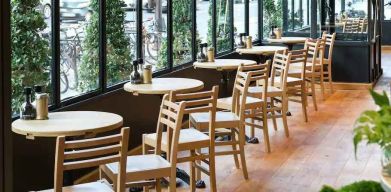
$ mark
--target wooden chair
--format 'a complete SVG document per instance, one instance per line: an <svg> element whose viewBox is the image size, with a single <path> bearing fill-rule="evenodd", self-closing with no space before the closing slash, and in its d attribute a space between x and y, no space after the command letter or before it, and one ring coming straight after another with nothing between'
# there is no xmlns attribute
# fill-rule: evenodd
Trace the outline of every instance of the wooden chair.
<svg viewBox="0 0 391 192"><path fill-rule="evenodd" d="M63 187L63 172L65 171L86 168L96 167L108 163L116 162L119 166L119 173L117 176L114 188L116 192L125 192L125 183L126 161L128 145L129 132L129 128L123 128L120 134L94 138L66 141L65 136L57 137L56 148L54 184L54 189L44 191L67 192L83 192L87 191L102 192L110 192L114 191L108 182L104 180L102 180L95 182Z"/></svg>
<svg viewBox="0 0 391 192"><path fill-rule="evenodd" d="M328 47L328 52L327 56L325 53L323 64L324 64L323 73L323 79L326 81L328 81L329 85L330 92L333 93L332 73L332 59L334 47L335 37L336 39L336 33L331 34L327 34L327 32L323 32L322 37L323 41L324 40L326 47L327 49Z"/></svg>
<svg viewBox="0 0 391 192"><path fill-rule="evenodd" d="M186 104L184 102L176 103L169 101L169 95L165 94L163 98L159 115L157 129L156 133L154 134L155 138L154 142L155 150L154 154L127 156L126 173L126 186L130 187L133 186L146 186L155 185L157 191L161 191L160 180L166 177L169 177L169 191L174 192L176 191L176 166L179 161L177 158L177 154L180 148L182 138L180 138L182 121L185 111ZM112 163L101 166L101 176L106 177L115 184L115 179L118 174L118 163ZM162 151L167 152L167 160L160 156ZM167 131L162 130L166 127Z"/></svg>
<svg viewBox="0 0 391 192"><path fill-rule="evenodd" d="M235 113L239 117L240 121L238 132L239 148L245 178L247 178L247 171L244 164L245 160L244 150L245 136L245 125L262 129L264 134L265 148L266 152L270 153L270 145L267 124L267 113L266 111L267 103L265 99L266 98L265 94L261 97L257 98L249 96L249 91L250 83L257 82L264 85L264 93L266 93L268 83L269 65L267 62L266 64L255 65L249 66L240 66L238 70L234 84L234 87L232 97L218 99L217 104L217 108L230 111ZM254 123L254 120L262 121L262 125ZM252 121L247 123L246 119L250 119ZM254 136L254 132L252 130L252 136Z"/></svg>
<svg viewBox="0 0 391 192"><path fill-rule="evenodd" d="M180 130L178 148L177 152L185 151L189 151L191 155L183 157L178 157L177 163L190 162L191 166L190 167L191 172L190 175L190 186L192 191L195 191L195 180L200 178L200 174L196 174L196 169L210 176L210 184L211 191L217 191L216 183L215 162L215 132L216 110L216 103L218 96L218 86L214 86L212 90L200 92L183 94L178 92L170 92L170 101L175 102L180 102L185 104L184 114L189 114L200 113L205 114L208 120L207 125L208 133L204 133L199 130L192 127ZM143 153L146 154L150 148L156 148L156 134L143 134ZM168 156L170 152L167 145L163 141L162 151L167 152ZM202 153L201 149L208 148L208 153ZM203 166L201 162L206 162L204 163L210 167L208 168Z"/></svg>
<svg viewBox="0 0 391 192"><path fill-rule="evenodd" d="M286 114L288 110L288 98L286 93L287 89L287 78L289 68L289 64L291 57L291 53L287 53L286 51L276 51L274 55L273 63L271 69L271 76L269 80L269 85L265 86L268 88L264 89L264 85L258 85L254 87L249 87L249 95L253 97L259 98L263 100L268 101L269 107L267 108L267 112L271 112L269 118L272 118L275 130L277 130L277 125L276 118L282 118L286 137L289 137L289 131L287 123L287 116ZM253 127L250 128L253 129Z"/></svg>

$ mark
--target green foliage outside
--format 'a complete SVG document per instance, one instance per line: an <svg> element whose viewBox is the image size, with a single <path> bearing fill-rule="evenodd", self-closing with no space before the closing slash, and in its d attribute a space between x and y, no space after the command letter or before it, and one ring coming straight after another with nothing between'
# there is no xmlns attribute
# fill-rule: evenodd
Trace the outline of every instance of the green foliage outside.
<svg viewBox="0 0 391 192"><path fill-rule="evenodd" d="M275 25L279 27L282 27L282 4L282 0L264 0L264 12L263 17L264 15L263 22L263 38L268 37L271 29L272 28L270 27Z"/></svg>
<svg viewBox="0 0 391 192"><path fill-rule="evenodd" d="M217 53L232 49L231 48L231 36L230 38L231 31L233 26L231 26L231 22L233 18L230 17L229 8L229 0L216 0L216 27L217 25L216 32L216 49ZM209 15L208 26L208 35L207 39L208 45L212 45L212 12L212 1L208 1L210 2L209 11L208 9Z"/></svg>
<svg viewBox="0 0 391 192"><path fill-rule="evenodd" d="M192 13L191 4L191 0L173 0L172 2L173 8L172 6L173 16L172 15L173 21L172 25L173 29L173 55L174 65L182 64L184 61L188 61L192 59L191 54L192 48L191 50L192 44L192 23L191 19Z"/></svg>
<svg viewBox="0 0 391 192"><path fill-rule="evenodd" d="M125 11L121 8L123 1L106 1L106 35L107 43L106 47L107 49L106 61L107 85L111 85L128 79L132 69L131 66L131 62L134 57L131 51L133 45L130 45L130 39L126 36L124 27ZM90 22L87 27L86 32L86 37L83 43L83 53L78 72L80 80L79 82L78 89L83 92L87 92L98 88L99 83L98 79L99 75L99 5L98 0L92 0L91 3L92 14Z"/></svg>
<svg viewBox="0 0 391 192"><path fill-rule="evenodd" d="M23 93L23 88L26 86L42 85L49 86L50 78L50 50L49 41L41 36L40 32L44 30L47 26L41 13L37 10L37 6L40 4L40 0L12 0L11 3L12 10L11 19L11 37L12 59L11 63L12 77L12 109L13 113L17 113L19 111L19 107L24 100Z"/></svg>
<svg viewBox="0 0 391 192"><path fill-rule="evenodd" d="M339 189L335 189L329 186L323 186L323 187L320 192L384 192L384 191L381 186L380 183L373 181L359 181L361 182L356 182L352 184L345 186Z"/></svg>

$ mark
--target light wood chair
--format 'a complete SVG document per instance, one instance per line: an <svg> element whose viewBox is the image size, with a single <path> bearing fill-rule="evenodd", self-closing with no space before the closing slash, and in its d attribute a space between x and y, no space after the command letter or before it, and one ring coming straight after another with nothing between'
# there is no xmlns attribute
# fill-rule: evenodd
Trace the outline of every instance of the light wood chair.
<svg viewBox="0 0 391 192"><path fill-rule="evenodd" d="M55 168L54 179L54 189L44 191L67 192L84 192L88 191L101 192L113 192L111 191L121 192L125 192L125 183L126 161L128 145L129 132L129 128L123 128L120 134L94 138L66 141L66 138L62 136L57 138L56 147ZM63 187L63 175L64 171L86 168L97 167L104 164L114 162L119 163L119 173L116 179L116 183L114 186L114 190L108 182L104 180L97 181L95 182Z"/></svg>
<svg viewBox="0 0 391 192"><path fill-rule="evenodd" d="M180 163L190 162L190 187L192 191L195 191L196 179L200 179L200 173L196 174L196 172L202 172L208 175L210 179L210 185L211 191L217 191L216 183L215 162L215 133L216 111L216 103L218 96L218 86L214 86L210 91L197 92L184 94L177 92L170 92L170 101L184 103L186 107L183 114L193 114L202 113L208 120L206 128L208 132L204 133L199 130L192 127L190 123L190 128L182 129L179 135L178 152L186 151L190 152L190 156L179 156L177 162ZM149 149L156 147L156 134L143 134L143 152L144 154L148 153ZM162 151L169 153L167 146L163 141ZM208 152L204 153L201 149L205 149L206 148ZM204 162L209 167L206 167L200 162Z"/></svg>
<svg viewBox="0 0 391 192"><path fill-rule="evenodd" d="M268 82L269 66L268 62L264 64L248 66L240 66L238 70L234 84L233 95L230 97L218 99L217 104L217 108L224 110L228 110L235 113L239 117L240 121L240 127L238 130L239 134L238 138L239 142L239 149L242 162L243 170L245 178L247 178L247 171L244 164L245 160L244 150L245 136L245 126L247 125L251 127L259 128L263 130L265 146L265 151L270 153L270 146L268 130L267 125L267 109L266 94L261 97L257 98L249 96L249 91L250 83L257 82L264 85L264 93L266 93ZM261 121L263 125L256 124L255 120ZM251 122L246 122L247 118L251 120ZM252 136L254 136L254 131L251 132Z"/></svg>
<svg viewBox="0 0 391 192"><path fill-rule="evenodd" d="M326 50L328 47L328 52L327 56L325 53L323 62L324 66L323 73L323 77L324 81L328 81L329 85L330 92L333 93L332 73L332 61L334 46L336 35L336 33L331 34L327 34L327 33L325 30L322 35L322 39L324 40L326 47L325 46Z"/></svg>
<svg viewBox="0 0 391 192"><path fill-rule="evenodd" d="M277 125L276 118L282 118L284 128L286 137L289 137L289 131L287 123L287 116L286 114L288 110L288 98L286 93L287 89L287 81L288 73L291 57L291 53L287 53L286 51L276 51L274 55L273 62L271 69L271 76L269 80L269 83L266 90L264 85L258 85L254 87L249 87L249 96L255 97L264 100L268 101L268 105L267 112L271 114L271 115L267 117L272 119L275 130L277 130ZM255 127L251 127L252 130Z"/></svg>
<svg viewBox="0 0 391 192"><path fill-rule="evenodd" d="M157 131L154 135L155 139L154 142L155 149L154 154L127 156L126 173L126 187L139 186L145 186L145 190L148 186L155 185L157 191L161 191L161 187L160 180L166 177L169 177L169 192L176 192L176 166L179 161L177 158L177 154L184 139L180 137L182 121L185 111L186 104L184 102L176 103L169 101L169 96L167 93L163 98L158 119ZM117 163L112 163L101 166L101 176L107 178L115 184L115 179L119 169ZM167 160L160 156L163 151L167 152ZM162 130L167 128L167 131Z"/></svg>

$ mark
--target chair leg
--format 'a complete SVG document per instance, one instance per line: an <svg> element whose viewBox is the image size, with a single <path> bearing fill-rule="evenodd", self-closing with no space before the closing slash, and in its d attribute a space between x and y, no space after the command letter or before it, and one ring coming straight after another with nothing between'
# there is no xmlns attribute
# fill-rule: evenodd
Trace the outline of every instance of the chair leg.
<svg viewBox="0 0 391 192"><path fill-rule="evenodd" d="M210 186L210 191L215 192L217 192L216 173L215 166L215 151L214 147L210 147L209 150L209 168Z"/></svg>
<svg viewBox="0 0 391 192"><path fill-rule="evenodd" d="M241 126L243 127L239 127L239 145L240 155L242 167L243 174L245 179L247 180L248 179L248 175L246 163L245 156L244 143L245 145L245 139L243 139L245 136L245 129L244 131L245 125Z"/></svg>
<svg viewBox="0 0 391 192"><path fill-rule="evenodd" d="M314 106L316 112L318 110L317 105L316 96L315 85L315 81L313 77L311 80L311 93Z"/></svg>
<svg viewBox="0 0 391 192"><path fill-rule="evenodd" d="M330 93L332 94L334 92L333 88L332 75L331 70L332 72L331 65L332 64L328 64L328 80L330 88Z"/></svg>
<svg viewBox="0 0 391 192"><path fill-rule="evenodd" d="M239 169L240 167L238 158L238 154L233 154L233 156L236 167L237 168ZM236 136L234 129L231 129L231 139L234 143L235 142L237 141ZM233 151L237 151L237 148L236 144L232 144L232 149ZM240 140L240 135L239 138Z"/></svg>
<svg viewBox="0 0 391 192"><path fill-rule="evenodd" d="M301 98L302 110L305 123L306 122L308 122L307 107L307 94L305 90L305 83L302 83L301 88Z"/></svg>
<svg viewBox="0 0 391 192"><path fill-rule="evenodd" d="M171 175L169 179L169 191L172 192L176 192L176 168L172 168L171 171Z"/></svg>
<svg viewBox="0 0 391 192"><path fill-rule="evenodd" d="M270 148L270 144L268 130L267 117L267 113L266 106L263 106L263 132L265 144L265 150L268 154L269 153L271 152Z"/></svg>
<svg viewBox="0 0 391 192"><path fill-rule="evenodd" d="M272 119L275 132L276 130L277 132L277 126L276 115L274 109L275 105L274 104L274 98L272 97L270 102L271 112Z"/></svg>
<svg viewBox="0 0 391 192"><path fill-rule="evenodd" d="M252 117L251 119L251 123L252 125L250 127L250 132L251 130L250 137L253 138L255 137L255 126L254 128L255 121ZM256 113L253 111L256 111L252 109L251 111L251 115L252 114Z"/></svg>
<svg viewBox="0 0 391 192"><path fill-rule="evenodd" d="M201 170L197 169L195 171L195 181L201 180L202 175ZM201 153L201 149L196 149L196 150L200 155ZM199 164L201 164L201 161L199 160L195 161Z"/></svg>
<svg viewBox="0 0 391 192"><path fill-rule="evenodd" d="M192 192L195 192L196 188L196 181L195 183L196 177L196 173L195 166L195 162L192 161L188 164L190 164L190 188ZM190 150L190 153L192 157L195 157L196 156L195 151L196 150Z"/></svg>
<svg viewBox="0 0 391 192"><path fill-rule="evenodd" d="M282 97L282 116L283 124L285 132L285 136L288 137L289 137L289 131L287 121L287 114L286 116L288 109L288 99L286 94L284 93Z"/></svg>
<svg viewBox="0 0 391 192"><path fill-rule="evenodd" d="M159 177L157 180L156 178L156 182L155 186L156 192L161 192L161 180Z"/></svg>
<svg viewBox="0 0 391 192"><path fill-rule="evenodd" d="M144 186L143 189L144 192L149 192L149 186Z"/></svg>
<svg viewBox="0 0 391 192"><path fill-rule="evenodd" d="M322 100L325 100L325 93L324 80L324 76L322 71L321 73L320 80L320 84L322 95Z"/></svg>

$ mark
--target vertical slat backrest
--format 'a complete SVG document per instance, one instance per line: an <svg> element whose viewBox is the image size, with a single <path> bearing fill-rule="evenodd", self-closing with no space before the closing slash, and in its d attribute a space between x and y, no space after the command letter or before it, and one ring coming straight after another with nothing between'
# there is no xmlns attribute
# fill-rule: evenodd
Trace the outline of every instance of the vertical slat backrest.
<svg viewBox="0 0 391 192"><path fill-rule="evenodd" d="M277 87L283 90L286 90L286 85L289 68L291 57L292 53L287 53L287 51L277 51L275 52L271 71L271 83L270 81L271 86Z"/></svg>
<svg viewBox="0 0 391 192"><path fill-rule="evenodd" d="M122 128L121 133L107 136L88 139L82 139L69 141L63 136L57 138L56 147L55 169L54 184L54 192L61 192L63 185L63 171L72 170L85 168L96 167L108 163L119 162L119 172L116 192L122 192L125 190L126 168L126 161L128 146L129 132L129 128Z"/></svg>
<svg viewBox="0 0 391 192"><path fill-rule="evenodd" d="M256 98L266 99L267 88L268 84L268 76L270 69L270 64L271 66L270 60L267 60L264 64L248 65L243 65L238 68L238 71L243 72L252 72L252 76L250 78L250 85L254 83L258 86L263 88L262 95L259 97Z"/></svg>
<svg viewBox="0 0 391 192"><path fill-rule="evenodd" d="M325 43L328 48L328 52L327 57L325 56L326 59L330 60L330 63L328 64L331 64L331 62L333 54L334 45L336 36L336 33L331 34L327 34L326 30L325 32L324 30L322 37L322 38L325 42Z"/></svg>
<svg viewBox="0 0 391 192"><path fill-rule="evenodd" d="M325 45L325 41L321 39L314 40L310 40L308 39L305 44L305 49L308 49L308 53L307 62L307 64L309 59L312 63L311 72L313 72L317 71L321 69L323 65Z"/></svg>
<svg viewBox="0 0 391 192"><path fill-rule="evenodd" d="M293 50L288 53L291 53L291 58L289 63L292 64L297 63L302 64L301 69L301 79L304 79L305 77L306 66L307 62L308 52L308 48L304 48L306 49L294 50Z"/></svg>

